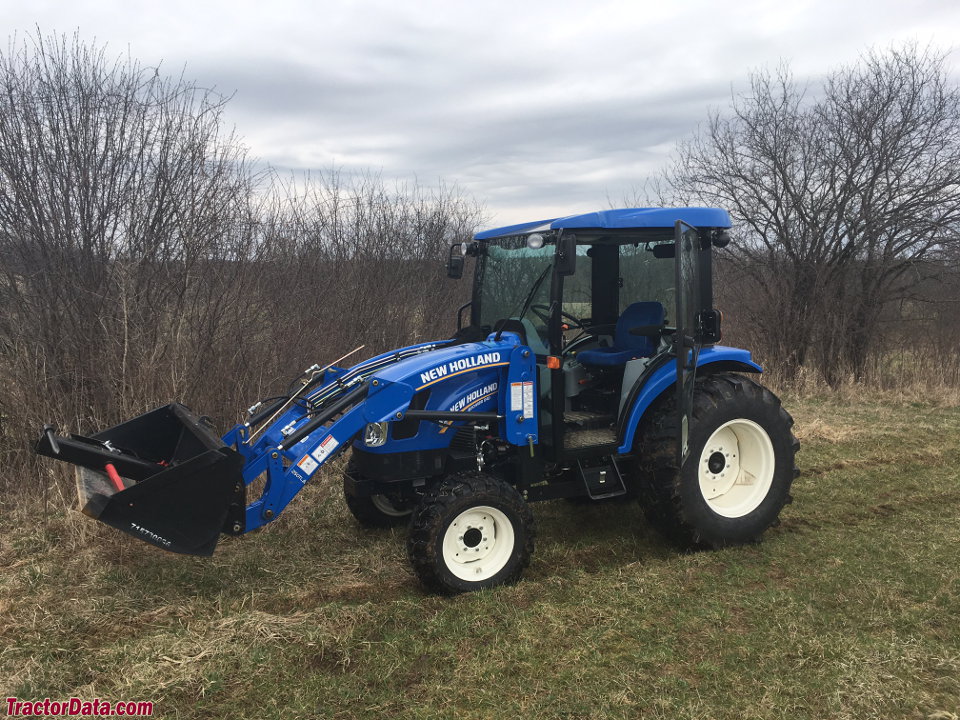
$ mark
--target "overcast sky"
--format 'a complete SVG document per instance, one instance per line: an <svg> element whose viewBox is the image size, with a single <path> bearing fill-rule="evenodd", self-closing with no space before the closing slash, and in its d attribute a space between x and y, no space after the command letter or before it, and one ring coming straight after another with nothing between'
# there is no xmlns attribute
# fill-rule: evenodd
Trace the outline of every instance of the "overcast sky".
<svg viewBox="0 0 960 720"><path fill-rule="evenodd" d="M497 225L598 209L622 198L665 164L676 141L692 133L711 107L724 107L752 70L788 61L798 77L815 78L836 65L854 62L862 50L913 40L949 51L954 73L960 65L960 0L815 0L712 2L705 0L551 2L525 0L469 2L431 0L331 2L219 0L0 0L0 26L15 34L79 31L82 38L168 69L232 96L227 116L256 157L279 168L373 170L388 178L417 178L421 183L454 182L486 206L490 224Z"/></svg>

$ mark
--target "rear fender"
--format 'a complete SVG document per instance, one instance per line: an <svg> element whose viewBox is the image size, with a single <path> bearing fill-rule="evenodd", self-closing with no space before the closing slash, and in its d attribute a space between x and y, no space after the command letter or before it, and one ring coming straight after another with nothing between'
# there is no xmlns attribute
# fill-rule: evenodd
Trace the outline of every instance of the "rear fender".
<svg viewBox="0 0 960 720"><path fill-rule="evenodd" d="M626 418L621 427L621 443L618 449L619 453L626 454L632 451L636 430L645 413L655 401L665 392L672 391L676 383L676 363L672 359L660 366L649 376L642 376L637 381L641 386L635 389L634 399L627 412ZM698 358L697 369L713 371L726 370L755 373L762 373L762 368L752 361L750 352L742 349L723 346L712 346L701 349Z"/></svg>

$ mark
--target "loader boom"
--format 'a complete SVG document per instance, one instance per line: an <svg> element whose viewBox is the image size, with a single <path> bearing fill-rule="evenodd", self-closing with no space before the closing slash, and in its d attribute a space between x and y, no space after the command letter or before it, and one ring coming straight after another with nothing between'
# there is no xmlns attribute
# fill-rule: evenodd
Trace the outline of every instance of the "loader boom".
<svg viewBox="0 0 960 720"><path fill-rule="evenodd" d="M38 453L79 465L78 487L84 512L141 539L177 553L211 554L220 532L236 535L262 527L276 518L322 466L346 449L368 424L403 421L416 392L462 376L490 375L505 396L509 387L520 387L520 398L507 413L414 411L416 420L440 422L499 422L503 437L517 446L537 443L535 405L521 401L524 386L531 389L536 370L534 356L515 334L503 333L499 340L492 336L483 342L451 345L451 341L419 344L377 356L350 368L328 367L300 402L293 402L271 421L256 417L236 425L218 439L204 422L179 403L160 408L91 437L57 435L46 426L37 447ZM244 505L245 489L263 476L263 494ZM107 464L117 468L127 486L119 491L108 482ZM184 521L183 506L204 511ZM147 502L133 498L144 494L147 484L152 489ZM205 468L205 477L194 476L198 467ZM166 438L162 444L150 439Z"/></svg>

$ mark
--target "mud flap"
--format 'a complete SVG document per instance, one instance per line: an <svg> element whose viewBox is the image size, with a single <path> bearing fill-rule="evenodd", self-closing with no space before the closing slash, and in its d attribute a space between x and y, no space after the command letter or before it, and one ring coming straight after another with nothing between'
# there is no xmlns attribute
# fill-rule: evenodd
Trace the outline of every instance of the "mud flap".
<svg viewBox="0 0 960 720"><path fill-rule="evenodd" d="M91 436L56 436L46 427L36 448L37 453L77 464L77 486L81 512L141 540L173 552L196 555L211 555L222 532L240 535L244 529L245 490L241 470L244 461L241 455L223 443L207 423L179 404L170 404Z"/></svg>

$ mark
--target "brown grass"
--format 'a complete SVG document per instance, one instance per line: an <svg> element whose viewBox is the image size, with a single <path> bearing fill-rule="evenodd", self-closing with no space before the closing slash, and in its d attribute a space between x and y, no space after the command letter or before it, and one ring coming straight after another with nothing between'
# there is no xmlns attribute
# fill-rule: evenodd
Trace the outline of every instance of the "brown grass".
<svg viewBox="0 0 960 720"><path fill-rule="evenodd" d="M789 400L803 444L793 503L762 545L689 555L679 554L646 526L633 503L577 507L555 502L535 506L539 532L537 551L524 581L513 587L453 598L424 595L406 565L403 531L363 531L348 517L334 472L308 487L275 524L244 538L225 540L210 560L176 556L145 546L70 511L24 505L0 517L0 692L25 698L68 696L153 699L161 717L362 717L733 718L949 718L960 710L960 570L953 560L960 537L960 409L828 396Z"/></svg>

